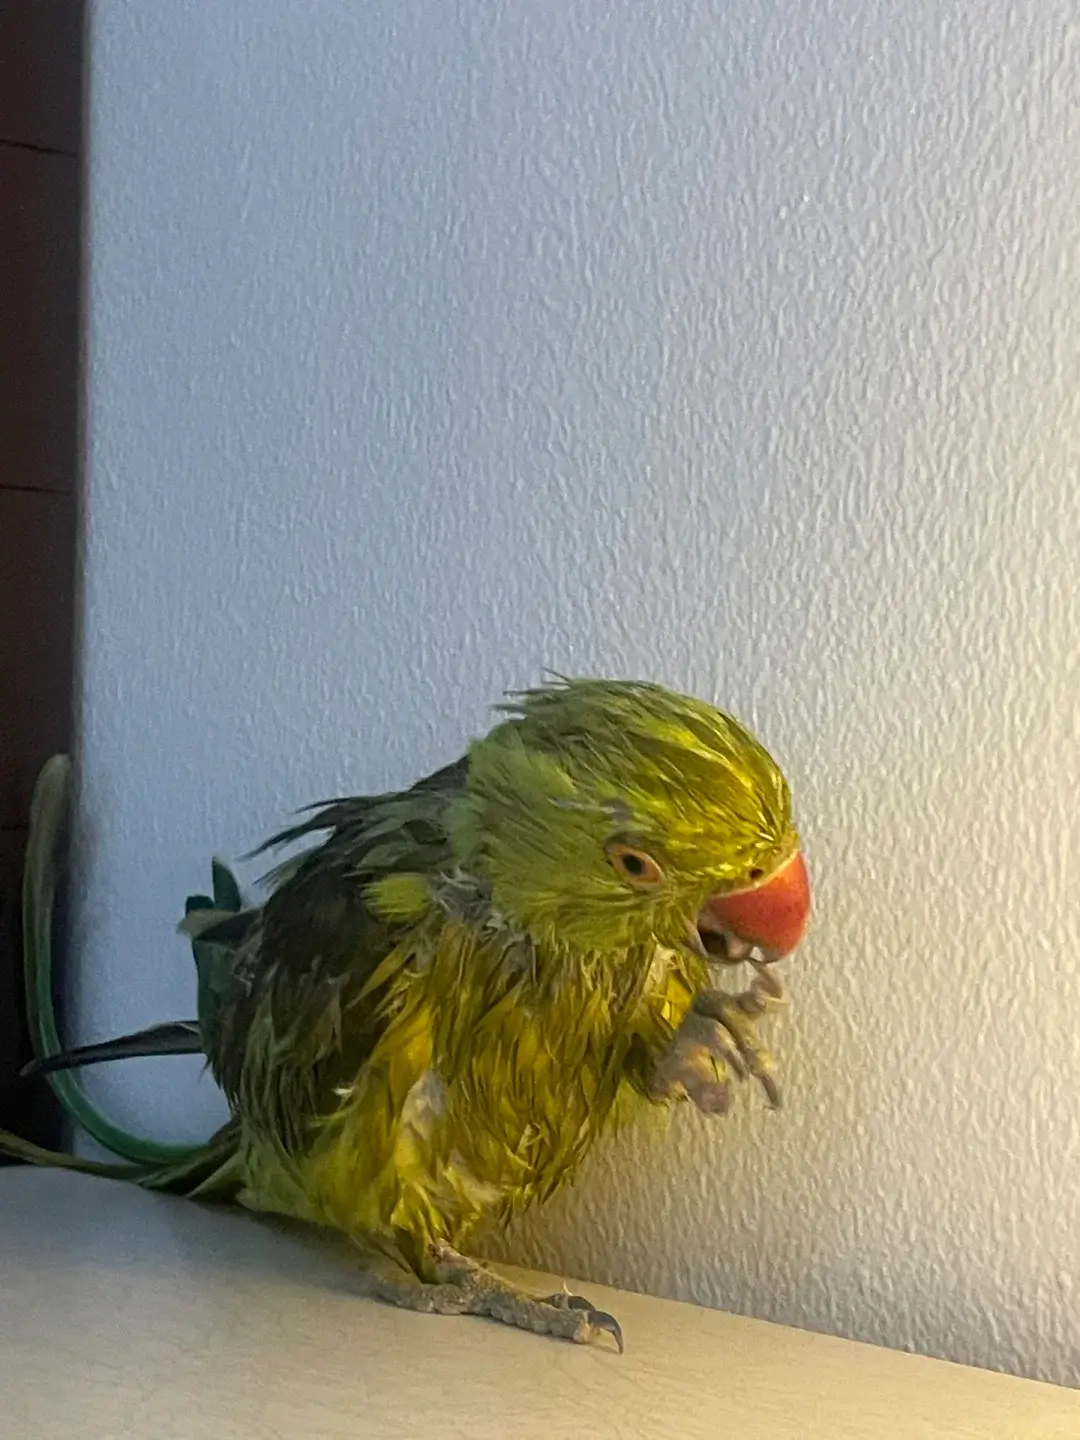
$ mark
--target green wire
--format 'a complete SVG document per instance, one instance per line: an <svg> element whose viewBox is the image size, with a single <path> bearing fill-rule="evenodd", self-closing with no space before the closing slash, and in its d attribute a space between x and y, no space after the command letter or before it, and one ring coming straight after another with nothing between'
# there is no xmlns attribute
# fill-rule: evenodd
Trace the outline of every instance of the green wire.
<svg viewBox="0 0 1080 1440"><path fill-rule="evenodd" d="M72 764L69 756L60 754L52 756L41 769L31 797L29 830L23 884L24 973L28 1022L35 1055L41 1060L64 1050L56 1025L52 985L53 921L57 877L56 854L58 838L68 801ZM143 1139L117 1127L93 1105L73 1072L49 1072L46 1077L66 1113L97 1142L117 1156L140 1165L162 1165L186 1161L201 1151L201 1146L166 1144Z"/></svg>

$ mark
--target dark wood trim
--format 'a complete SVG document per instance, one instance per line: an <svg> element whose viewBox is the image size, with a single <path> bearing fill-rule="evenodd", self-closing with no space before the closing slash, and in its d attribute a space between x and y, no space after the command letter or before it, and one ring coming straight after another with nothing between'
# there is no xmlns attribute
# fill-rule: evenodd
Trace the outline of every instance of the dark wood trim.
<svg viewBox="0 0 1080 1440"><path fill-rule="evenodd" d="M82 0L0 0L0 135L23 144L37 146L72 155L80 153L84 11Z"/></svg>
<svg viewBox="0 0 1080 1440"><path fill-rule="evenodd" d="M30 1056L22 982L21 889L30 793L38 770L50 753L72 747L74 577L78 463L82 58L83 6L80 0L0 0L0 1123L41 1144L55 1145L60 1137L59 1111L46 1085L21 1081L17 1072Z"/></svg>

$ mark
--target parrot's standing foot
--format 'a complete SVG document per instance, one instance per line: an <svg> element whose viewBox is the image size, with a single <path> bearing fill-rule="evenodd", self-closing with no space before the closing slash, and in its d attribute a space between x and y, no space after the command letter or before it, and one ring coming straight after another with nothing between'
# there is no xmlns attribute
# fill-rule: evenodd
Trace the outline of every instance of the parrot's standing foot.
<svg viewBox="0 0 1080 1440"><path fill-rule="evenodd" d="M372 1267L370 1295L398 1307L431 1314L483 1316L536 1333L588 1344L606 1334L612 1335L621 1354L624 1348L621 1328L617 1320L582 1297L565 1292L544 1298L531 1295L440 1241L429 1248L434 1283L426 1283L399 1267L380 1264Z"/></svg>
<svg viewBox="0 0 1080 1440"><path fill-rule="evenodd" d="M752 962L757 973L748 990L735 995L711 990L700 992L652 1074L653 1092L662 1097L681 1091L705 1114L724 1114L730 1108L732 1074L740 1079L752 1076L762 1085L772 1109L780 1106L780 1091L773 1074L773 1058L757 1039L756 1022L760 1016L785 1004L785 996L779 981L763 963Z"/></svg>

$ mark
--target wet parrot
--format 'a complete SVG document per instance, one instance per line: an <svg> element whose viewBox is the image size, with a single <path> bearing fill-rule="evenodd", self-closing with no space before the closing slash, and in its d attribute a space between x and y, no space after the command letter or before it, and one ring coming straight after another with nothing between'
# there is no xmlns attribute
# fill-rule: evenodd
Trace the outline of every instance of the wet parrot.
<svg viewBox="0 0 1080 1440"><path fill-rule="evenodd" d="M686 1101L711 1116L727 1111L737 1081L752 1079L778 1104L772 1061L758 1038L758 1020L784 1000L773 964L796 949L809 919L809 887L784 774L748 728L710 705L650 684L593 679L555 680L506 698L493 728L460 759L402 791L321 803L259 848L289 847L256 902L246 902L229 868L215 860L213 895L189 897L180 929L192 943L197 972L197 1017L64 1052L53 1019L49 959L55 840L69 766L58 756L39 778L24 895L30 1016L38 1057L29 1070L48 1074L70 1114L123 1161L112 1165L47 1151L0 1131L0 1149L36 1163L58 1164L337 1228L354 1243L366 1293L415 1311L477 1315L579 1342L623 1335L615 1318L568 1291L542 1297L513 1285L464 1250L479 1229L545 1200L571 1179L590 1147L620 1116ZM202 1146L158 1146L115 1128L93 1107L74 1074L81 1066L134 1055L201 1053L228 1101L230 1119ZM721 977L746 962L748 988L721 989Z"/></svg>

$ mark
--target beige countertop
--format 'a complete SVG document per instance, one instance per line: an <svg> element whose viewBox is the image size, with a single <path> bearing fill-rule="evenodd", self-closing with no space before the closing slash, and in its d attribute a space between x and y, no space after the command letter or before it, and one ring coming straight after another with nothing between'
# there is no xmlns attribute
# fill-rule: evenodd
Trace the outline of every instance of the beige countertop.
<svg viewBox="0 0 1080 1440"><path fill-rule="evenodd" d="M628 1353L543 1339L485 1321L406 1314L356 1295L347 1249L333 1237L285 1231L244 1214L217 1212L115 1183L14 1167L0 1170L0 1434L7 1440L317 1440L360 1437L556 1440L560 1437L764 1440L893 1440L1080 1440L1080 1393L594 1286L577 1287L621 1318Z"/></svg>

